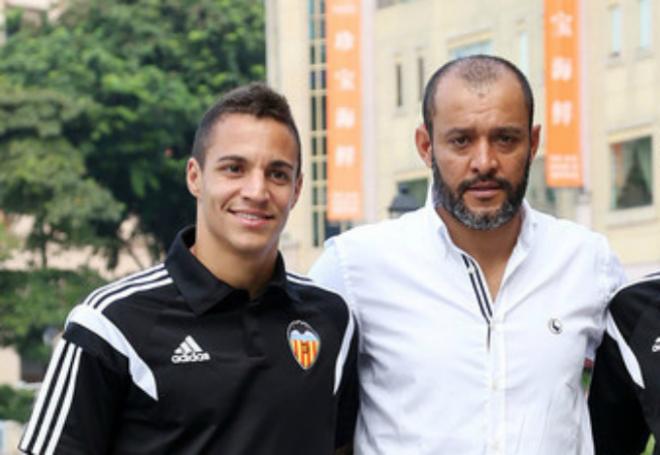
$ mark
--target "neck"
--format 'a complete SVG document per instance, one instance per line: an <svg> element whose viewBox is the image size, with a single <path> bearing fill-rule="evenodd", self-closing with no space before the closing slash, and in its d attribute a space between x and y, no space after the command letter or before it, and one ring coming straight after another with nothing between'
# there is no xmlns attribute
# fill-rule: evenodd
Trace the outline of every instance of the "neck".
<svg viewBox="0 0 660 455"><path fill-rule="evenodd" d="M247 289L251 299L257 297L263 290L271 279L275 268L277 257L277 248L265 254L257 256L248 254L241 254L234 250L225 247L213 239L208 233L196 227L196 238L195 243L190 249L191 253L218 279L237 289Z"/></svg>
<svg viewBox="0 0 660 455"><path fill-rule="evenodd" d="M492 299L495 301L501 284L506 266L517 241L522 226L522 217L520 209L511 220L501 227L491 230L477 230L469 228L456 219L443 208L435 209L447 227L452 242L475 259L484 273Z"/></svg>
<svg viewBox="0 0 660 455"><path fill-rule="evenodd" d="M468 227L456 219L442 207L437 207L436 211L447 227L450 237L455 244L464 251L472 256L481 264L487 264L491 262L497 262L502 260L507 261L511 255L516 243L521 230L522 222L522 215L520 209L510 221L495 229L489 230L477 230Z"/></svg>

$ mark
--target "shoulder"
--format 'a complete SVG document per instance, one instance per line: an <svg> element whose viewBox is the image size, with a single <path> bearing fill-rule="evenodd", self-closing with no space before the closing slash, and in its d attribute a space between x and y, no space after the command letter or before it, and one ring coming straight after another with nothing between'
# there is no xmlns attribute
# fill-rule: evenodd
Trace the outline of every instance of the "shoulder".
<svg viewBox="0 0 660 455"><path fill-rule="evenodd" d="M168 287L173 282L163 263L112 282L93 291L79 304L72 310L67 319L65 329L65 336L80 332L81 327L87 333L91 333L112 344L116 344L127 336L138 337L144 333L145 322L155 319L157 314L163 306L164 296L171 295L172 291Z"/></svg>
<svg viewBox="0 0 660 455"><path fill-rule="evenodd" d="M559 240L563 243L589 245L594 248L603 249L609 249L605 236L599 233L593 231L582 225L572 221L555 217L551 215L532 209L530 210L543 236L548 237L554 240Z"/></svg>
<svg viewBox="0 0 660 455"><path fill-rule="evenodd" d="M290 272L287 272L287 279L291 287L296 290L296 291L302 300L311 300L322 303L327 302L333 304L338 304L346 307L346 304L343 298L337 293L331 289L321 284L308 276Z"/></svg>
<svg viewBox="0 0 660 455"><path fill-rule="evenodd" d="M345 324L347 319L351 317L351 313L348 305L342 296L336 292L307 276L296 274L291 272L287 272L287 279L289 284L300 298L303 305L313 305L318 309L328 315L341 321Z"/></svg>
<svg viewBox="0 0 660 455"><path fill-rule="evenodd" d="M627 318L635 315L639 317L644 312L649 309L656 311L660 311L660 272L658 272L633 281L622 286L617 290L612 299L610 306L611 313L615 319Z"/></svg>

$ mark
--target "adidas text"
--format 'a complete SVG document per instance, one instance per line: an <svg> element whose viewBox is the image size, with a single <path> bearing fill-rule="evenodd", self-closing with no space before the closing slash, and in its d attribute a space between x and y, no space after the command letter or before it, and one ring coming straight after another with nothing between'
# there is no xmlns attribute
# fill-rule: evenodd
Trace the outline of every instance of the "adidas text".
<svg viewBox="0 0 660 455"><path fill-rule="evenodd" d="M196 353L182 354L178 355L176 354L171 357L172 363L182 363L197 362L210 361L210 355L205 352L201 353Z"/></svg>

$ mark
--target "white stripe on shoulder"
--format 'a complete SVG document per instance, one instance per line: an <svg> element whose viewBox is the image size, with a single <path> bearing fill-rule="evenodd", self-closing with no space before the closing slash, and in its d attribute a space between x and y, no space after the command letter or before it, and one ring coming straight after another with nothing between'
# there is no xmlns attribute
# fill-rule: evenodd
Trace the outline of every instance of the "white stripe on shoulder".
<svg viewBox="0 0 660 455"><path fill-rule="evenodd" d="M612 298L616 297L617 294L626 289L642 283L650 282L655 281L660 281L660 271L631 281L620 286L614 293Z"/></svg>
<svg viewBox="0 0 660 455"><path fill-rule="evenodd" d="M40 419L43 410L45 399L52 385L53 377L64 352L68 342L61 338L56 346L44 379L40 388L40 390L29 421L27 425L19 446L20 451L28 451L35 432L37 423ZM44 427L40 426L41 431L44 431Z"/></svg>
<svg viewBox="0 0 660 455"><path fill-rule="evenodd" d="M76 323L88 329L100 337L112 346L116 350L127 358L131 377L134 384L155 400L159 399L154 375L150 368L138 354L123 334L112 321L103 314L101 309L95 309L85 305L78 305L72 312L69 318L69 323Z"/></svg>
<svg viewBox="0 0 660 455"><path fill-rule="evenodd" d="M161 263L155 266L149 268L129 275L109 283L96 289L85 298L84 304L94 299L96 299L99 294L116 287L127 283L127 282L139 279L154 272L158 272L164 268L164 264Z"/></svg>
<svg viewBox="0 0 660 455"><path fill-rule="evenodd" d="M305 277L297 275L289 274L288 272L288 279L292 282L298 284L315 288L337 295L341 296L337 291L320 283L309 277Z"/></svg>
<svg viewBox="0 0 660 455"><path fill-rule="evenodd" d="M645 388L640 366L632 350L625 340L610 313L608 311L607 316L607 332L617 343L625 365L633 381L642 388Z"/></svg>
<svg viewBox="0 0 660 455"><path fill-rule="evenodd" d="M52 434L50 437L50 442L46 448L45 455L53 455L57 442L59 439L71 406L75 391L75 387L79 366L82 348L76 347L74 351L74 357L65 396Z"/></svg>
<svg viewBox="0 0 660 455"><path fill-rule="evenodd" d="M129 287L106 298L96 305L96 309L102 311L111 304L118 300L142 291L153 289L171 284L173 281L171 277L167 277L158 281L150 281L144 284L139 285L133 284Z"/></svg>
<svg viewBox="0 0 660 455"><path fill-rule="evenodd" d="M350 309L346 307L348 318L347 324L337 358L335 368L335 380L333 394L336 394L341 384L344 367L349 351L355 328L354 318Z"/></svg>
<svg viewBox="0 0 660 455"><path fill-rule="evenodd" d="M314 284L312 279L306 276L295 274L291 272L287 272L287 278L292 281L301 284Z"/></svg>
<svg viewBox="0 0 660 455"><path fill-rule="evenodd" d="M110 296L114 296L118 292L127 290L139 285L152 283L168 276L168 272L165 268L161 266L150 272L128 277L101 288L100 292L93 292L83 303L93 307L97 307L101 305L107 306L104 301Z"/></svg>

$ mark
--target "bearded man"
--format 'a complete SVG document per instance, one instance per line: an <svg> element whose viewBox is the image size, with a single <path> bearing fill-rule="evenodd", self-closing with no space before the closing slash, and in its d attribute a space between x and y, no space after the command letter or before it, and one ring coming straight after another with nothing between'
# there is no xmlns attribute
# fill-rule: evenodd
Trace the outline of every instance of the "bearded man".
<svg viewBox="0 0 660 455"><path fill-rule="evenodd" d="M358 361L361 397L355 443L356 453L364 455L484 454L591 455L593 451L588 413L580 379L585 358L592 358L604 331L607 301L624 280L623 270L603 237L573 223L535 211L524 200L530 165L539 148L540 126L533 124L534 101L527 79L513 64L499 57L479 55L451 61L434 73L426 88L423 106L424 123L415 132L416 149L433 174L432 192L425 207L396 220L360 227L329 240L310 274L317 282L340 293L352 307L361 328Z"/></svg>

